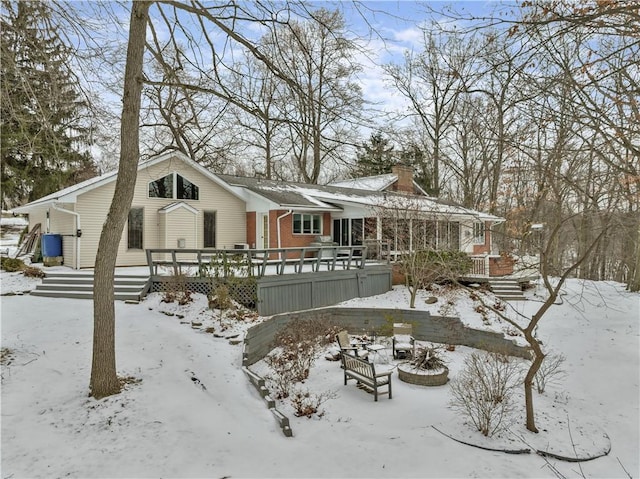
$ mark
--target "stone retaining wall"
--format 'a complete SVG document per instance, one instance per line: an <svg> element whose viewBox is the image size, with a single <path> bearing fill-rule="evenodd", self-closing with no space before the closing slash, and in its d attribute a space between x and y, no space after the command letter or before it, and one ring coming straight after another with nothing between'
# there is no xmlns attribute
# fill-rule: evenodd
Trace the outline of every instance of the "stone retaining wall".
<svg viewBox="0 0 640 479"><path fill-rule="evenodd" d="M529 348L515 344L514 340L505 338L503 334L484 330L477 330L464 325L459 318L451 317L433 316L429 312L412 310L369 308L338 308L332 307L276 315L265 321L250 328L245 337L243 365L248 366L258 361L271 351L276 334L291 321L295 321L315 318L328 320L336 324L342 325L352 334L370 334L375 332L384 334L385 329L390 330L392 322L406 322L413 324L413 336L418 340L457 345L462 345L484 350L498 352L529 359L531 355Z"/></svg>

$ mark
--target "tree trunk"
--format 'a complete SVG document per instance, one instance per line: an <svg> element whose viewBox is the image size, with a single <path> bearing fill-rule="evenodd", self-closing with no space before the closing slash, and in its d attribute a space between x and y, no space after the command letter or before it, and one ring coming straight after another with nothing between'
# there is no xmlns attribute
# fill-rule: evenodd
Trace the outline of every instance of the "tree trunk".
<svg viewBox="0 0 640 479"><path fill-rule="evenodd" d="M139 122L142 86L142 71L149 9L151 2L145 1L133 1L132 5L128 46L124 80L123 107L121 122L121 142L120 161L114 194L108 215L103 226L96 256L94 286L94 318L93 351L90 387L92 396L98 399L120 392L120 385L116 373L115 342L114 273L118 248L133 197L139 157Z"/></svg>
<svg viewBox="0 0 640 479"><path fill-rule="evenodd" d="M632 269L632 273L630 276L628 289L632 292L636 292L640 291L640 223L638 229L636 240L636 247L635 264Z"/></svg>
<svg viewBox="0 0 640 479"><path fill-rule="evenodd" d="M533 401L533 384L535 376L539 369L544 359L544 355L537 340L533 334L533 328L527 328L524 332L525 337L532 349L534 354L534 358L528 370L524 380L525 399L526 419L526 429L532 432L538 433L538 430L535 424L535 415ZM531 324L537 324L538 320L534 319Z"/></svg>

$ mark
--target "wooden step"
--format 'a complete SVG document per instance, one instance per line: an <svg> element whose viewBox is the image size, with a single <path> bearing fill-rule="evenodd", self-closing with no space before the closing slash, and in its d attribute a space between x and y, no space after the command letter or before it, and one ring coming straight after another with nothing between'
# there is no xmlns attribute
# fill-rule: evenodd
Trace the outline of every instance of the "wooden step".
<svg viewBox="0 0 640 479"><path fill-rule="evenodd" d="M81 299L93 299L94 276L92 272L47 272L45 277L42 281L31 294L35 296L47 297ZM140 300L146 293L149 276L137 275L114 275L114 295L116 300Z"/></svg>

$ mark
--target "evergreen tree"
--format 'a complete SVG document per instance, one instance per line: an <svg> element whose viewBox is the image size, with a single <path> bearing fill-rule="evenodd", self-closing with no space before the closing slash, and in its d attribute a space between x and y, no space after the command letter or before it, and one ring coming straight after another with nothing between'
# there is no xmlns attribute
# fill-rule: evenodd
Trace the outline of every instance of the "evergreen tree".
<svg viewBox="0 0 640 479"><path fill-rule="evenodd" d="M58 28L52 20L51 4L41 1L2 1L1 18L1 112L1 201L3 209L31 201L95 175L95 166L87 152L89 132L83 125L83 117L87 111L87 102L80 94L77 79L73 74L69 63L73 51L65 45Z"/></svg>
<svg viewBox="0 0 640 479"><path fill-rule="evenodd" d="M357 160L354 172L354 176L358 177L367 176L372 176L391 173L391 167L397 162L393 151L394 146L390 144L390 140L383 137L381 133L376 133L371 135L368 143L363 143L361 147L358 147Z"/></svg>

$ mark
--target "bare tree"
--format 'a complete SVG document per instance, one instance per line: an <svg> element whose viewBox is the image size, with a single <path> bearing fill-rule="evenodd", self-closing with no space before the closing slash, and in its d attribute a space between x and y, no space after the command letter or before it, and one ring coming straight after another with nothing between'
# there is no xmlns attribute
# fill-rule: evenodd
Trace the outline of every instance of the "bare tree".
<svg viewBox="0 0 640 479"><path fill-rule="evenodd" d="M330 160L337 166L342 160L342 145L353 143L355 138L355 127L362 105L362 95L360 87L354 81L354 76L360 68L352 59L356 49L355 43L347 38L344 18L339 10L330 11L322 8L311 12L312 21L295 21L287 28L274 29L271 37L263 37L263 45L274 61L284 69L289 77L296 79L297 83L294 89L289 84L283 93L288 100L279 103L281 110L280 116L287 119L286 126L296 178L306 183L318 183Z"/></svg>
<svg viewBox="0 0 640 479"><path fill-rule="evenodd" d="M420 169L428 171L427 178L428 184L422 186L428 192L438 197L441 187L441 164L443 160L447 135L452 126L457 102L461 94L465 89L465 82L470 80L474 53L471 42L467 43L455 34L437 34L430 28L423 31L423 51L417 54L406 53L404 63L400 65L389 64L385 66L385 70L395 88L410 102L412 114L418 121L429 140L430 154L424 160L431 162L426 165L415 165Z"/></svg>
<svg viewBox="0 0 640 479"><path fill-rule="evenodd" d="M270 5L262 3L247 5L233 2L222 5L205 6L195 1L168 1L161 2L137 1L132 3L124 84L121 134L120 161L113 199L100 238L95 262L93 355L90 387L93 396L99 398L114 394L120 390L115 361L115 318L113 281L118 247L131 204L136 181L139 156L139 125L143 84L156 86L179 87L186 91L205 92L225 100L241 108L247 108L224 81L228 72L229 54L214 41L213 34L220 33L227 42L244 49L263 63L293 89L300 88L295 78L288 77L278 65L256 47L256 42L239 33L241 26L255 25L272 28L275 24L287 25L296 3ZM163 77L154 79L143 69L145 52L149 52L161 69ZM161 39L153 22L166 26L170 34L167 39ZM191 52L183 51L179 44L179 36L192 48ZM195 74L199 81L196 85L188 81L187 74ZM151 43L146 43L148 26L151 33ZM149 11L153 4L157 7L152 18ZM168 51L174 56L167 59L162 55ZM304 18L305 10L303 6L299 14Z"/></svg>
<svg viewBox="0 0 640 479"><path fill-rule="evenodd" d="M137 174L137 168L139 157L139 128L143 64L147 26L151 1L137 1L132 4L123 96L123 107L121 121L121 137L120 160L114 195L100 238L96 257L94 287L94 318L93 349L90 387L92 396L98 399L118 393L121 387L116 373L115 342L114 275L118 246L132 201Z"/></svg>

